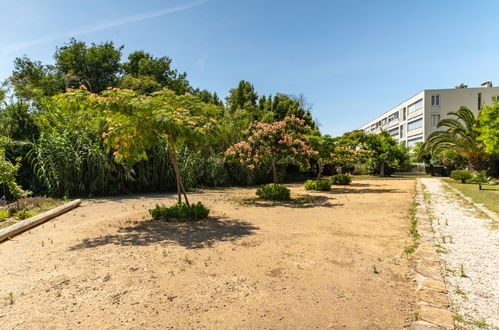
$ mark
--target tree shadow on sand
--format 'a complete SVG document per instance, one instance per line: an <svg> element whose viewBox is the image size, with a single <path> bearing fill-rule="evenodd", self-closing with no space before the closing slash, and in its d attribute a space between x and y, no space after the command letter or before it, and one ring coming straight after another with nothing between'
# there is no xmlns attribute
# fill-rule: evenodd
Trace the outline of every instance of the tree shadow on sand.
<svg viewBox="0 0 499 330"><path fill-rule="evenodd" d="M335 194L339 193L344 194L358 194L377 193L400 193L404 192L404 191L397 189L372 188L353 189L347 186L334 186L329 193L331 194Z"/></svg>
<svg viewBox="0 0 499 330"><path fill-rule="evenodd" d="M239 203L244 206L271 207L279 206L293 208L302 208L325 207L334 207L341 206L344 204L336 203L332 203L331 200L332 198L327 196L307 194L297 194L292 196L292 199L288 201L267 201L259 199L258 197L244 198L238 200Z"/></svg>
<svg viewBox="0 0 499 330"><path fill-rule="evenodd" d="M122 246L145 246L160 243L165 243L178 244L189 249L196 249L210 247L218 242L222 242L233 241L242 237L254 234L259 228L247 222L217 217L211 217L196 221L182 221L168 222L156 220L137 221L128 226L122 227L119 229L117 234L85 239L80 243L70 248L70 250L76 250L95 247L112 244Z"/></svg>

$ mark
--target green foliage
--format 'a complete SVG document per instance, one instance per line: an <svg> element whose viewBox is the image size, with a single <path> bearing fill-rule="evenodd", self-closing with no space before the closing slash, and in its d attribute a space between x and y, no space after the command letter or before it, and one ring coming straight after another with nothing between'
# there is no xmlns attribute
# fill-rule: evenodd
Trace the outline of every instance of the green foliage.
<svg viewBox="0 0 499 330"><path fill-rule="evenodd" d="M26 210L20 210L13 216L16 218L20 220L24 220L30 218L34 216L34 213Z"/></svg>
<svg viewBox="0 0 499 330"><path fill-rule="evenodd" d="M123 67L125 74L119 85L123 88L133 89L141 94L150 94L159 91L165 87L180 95L192 90L186 78L187 73L180 73L176 70L171 68L171 59L167 57L156 58L150 54L143 51L134 51L128 57L128 62L124 63Z"/></svg>
<svg viewBox="0 0 499 330"><path fill-rule="evenodd" d="M480 171L475 173L474 173L473 177L468 179L466 182L469 183L474 183L478 185L480 191L481 189L482 191L482 184L484 184L490 181L490 178L486 176L486 171Z"/></svg>
<svg viewBox="0 0 499 330"><path fill-rule="evenodd" d="M181 219L192 220L206 218L209 214L209 209L204 206L201 202L195 203L197 204L188 205L185 203L178 203L174 205L169 207L161 206L157 205L154 209L148 210L153 218L158 219L166 220L173 219Z"/></svg>
<svg viewBox="0 0 499 330"><path fill-rule="evenodd" d="M403 145L398 143L390 136L388 132L384 131L379 134L369 134L366 148L372 152L367 161L370 174L375 174L381 176L386 176L400 169L408 162L409 158L408 149Z"/></svg>
<svg viewBox="0 0 499 330"><path fill-rule="evenodd" d="M2 109L0 109L0 130L4 136L18 141L33 140L39 136L38 128L35 123L35 115L29 111L29 104L21 100L16 101L16 102L8 104Z"/></svg>
<svg viewBox="0 0 499 330"><path fill-rule="evenodd" d="M499 154L499 99L494 105L488 106L484 106L480 111L478 119L479 125L478 130L480 134L478 140L482 141L484 145L484 149L487 153L492 154Z"/></svg>
<svg viewBox="0 0 499 330"><path fill-rule="evenodd" d="M439 130L432 133L428 136L423 148L421 148L421 152L436 154L448 151L453 151L465 159L469 168L473 170L483 170L487 156L483 143L479 139L479 123L471 110L465 107L461 107L455 112L450 112L447 114L456 118L441 119L437 125L437 128L444 128L443 130Z"/></svg>
<svg viewBox="0 0 499 330"><path fill-rule="evenodd" d="M51 96L64 91L64 81L62 76L53 65L44 65L38 61L33 61L25 56L14 60L14 69L9 81L12 85L17 96L22 99L37 101L42 97Z"/></svg>
<svg viewBox="0 0 499 330"><path fill-rule="evenodd" d="M271 183L273 184L268 184L264 185L256 191L256 195L260 198L265 200L278 201L287 201L291 199L291 194L290 190L286 187L282 185Z"/></svg>
<svg viewBox="0 0 499 330"><path fill-rule="evenodd" d="M467 170L454 170L455 171L452 171L450 177L457 181L461 181L463 183L467 183L465 182L473 177L473 171Z"/></svg>
<svg viewBox="0 0 499 330"><path fill-rule="evenodd" d="M350 176L343 174L337 174L332 176L331 176L330 180L333 185L348 185L350 184L352 180Z"/></svg>
<svg viewBox="0 0 499 330"><path fill-rule="evenodd" d="M97 44L92 43L89 47L83 42L72 38L69 43L57 49L54 57L56 62L55 66L62 77L67 88L77 88L84 85L88 90L98 93L111 86L116 86L121 66L120 62L123 46L116 48L112 42Z"/></svg>
<svg viewBox="0 0 499 330"><path fill-rule="evenodd" d="M323 179L320 179L316 180L307 180L304 184L305 189L308 190L326 191L330 191L331 189L331 181Z"/></svg>
<svg viewBox="0 0 499 330"><path fill-rule="evenodd" d="M10 212L8 210L0 209L0 221L6 218L10 215Z"/></svg>
<svg viewBox="0 0 499 330"><path fill-rule="evenodd" d="M16 183L16 175L18 171L20 166L19 159L16 160L16 164L13 164L5 158L5 151L4 147L6 142L6 139L0 137L0 184L5 184L12 196L16 199L26 197L32 193L29 191L23 190L21 186Z"/></svg>
<svg viewBox="0 0 499 330"><path fill-rule="evenodd" d="M177 183L172 158L173 153L181 175L185 180L185 187L242 184L259 184L270 181L272 170L272 161L263 159L251 170L244 164L229 161L224 154L227 148L244 138L241 131L247 129L254 120L270 123L294 114L311 126L315 126L309 106L303 96L296 97L279 93L272 97L259 96L250 82L243 82L231 92L227 110L217 94L203 89L192 89L185 74L174 69L169 57L155 57L144 51L132 52L124 63L120 63L123 49L110 43L88 44L72 39L68 43L56 49L54 65L47 65L25 57L16 59L13 73L9 79L10 87L14 94L10 102L0 109L0 133L14 139L5 159L13 165L17 156L23 156L18 173L17 182L39 194L49 194L58 196L97 195L121 193L162 191L174 189ZM298 163L297 158L288 154L279 161L278 174L286 175L286 166ZM136 92L114 89L107 90L109 86L129 88ZM5 99L5 90L0 90L0 101Z"/></svg>

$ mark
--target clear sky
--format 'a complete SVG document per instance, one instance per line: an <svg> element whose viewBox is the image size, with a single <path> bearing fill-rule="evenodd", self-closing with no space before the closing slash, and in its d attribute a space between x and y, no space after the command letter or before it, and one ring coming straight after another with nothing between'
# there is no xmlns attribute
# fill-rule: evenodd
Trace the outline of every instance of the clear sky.
<svg viewBox="0 0 499 330"><path fill-rule="evenodd" d="M157 56L167 56L173 59L173 67L187 72L192 86L216 91L222 97L242 79L251 81L259 94L273 94L280 92L290 94L304 94L313 107L313 116L319 120L322 132L336 135L357 128L374 117L424 89L451 88L462 82L474 87L489 79L499 85L499 1L464 0L360 1L306 0L207 0L203 1L157 0L88 0L82 1L42 0L0 0L0 20L3 28L0 37L0 80L8 78L14 58L23 55L52 64L55 47L64 44L72 36L87 42L113 41L116 45L125 45L125 56L131 51L143 49Z"/></svg>

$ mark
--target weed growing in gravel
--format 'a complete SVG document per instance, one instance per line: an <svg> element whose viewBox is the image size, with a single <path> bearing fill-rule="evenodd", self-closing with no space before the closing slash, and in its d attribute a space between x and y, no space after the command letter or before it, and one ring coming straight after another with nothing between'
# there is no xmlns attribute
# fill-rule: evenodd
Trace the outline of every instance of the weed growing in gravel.
<svg viewBox="0 0 499 330"><path fill-rule="evenodd" d="M460 277L466 278L469 277L465 274L464 269L464 265L462 264L460 264Z"/></svg>
<svg viewBox="0 0 499 330"><path fill-rule="evenodd" d="M461 289L459 285L458 285L455 290L454 292L459 295L464 296L462 297L467 297L467 296L466 292Z"/></svg>
<svg viewBox="0 0 499 330"><path fill-rule="evenodd" d="M409 210L409 216L411 225L409 229L409 232L413 239L413 243L404 249L404 253L407 255L414 253L417 248L419 245L419 239L420 235L418 231L417 230L418 221L416 215L416 209L418 205L418 204L415 200L416 196L414 196L414 201L410 209Z"/></svg>
<svg viewBox="0 0 499 330"><path fill-rule="evenodd" d="M437 247L436 252L442 254L447 254L449 253L447 249L439 244L434 245Z"/></svg>
<svg viewBox="0 0 499 330"><path fill-rule="evenodd" d="M459 314L455 314L453 318L457 322L473 326L477 328L484 329L491 328L488 324L484 318L482 318L478 320L476 320L469 316L465 317L464 316ZM494 327L494 329L499 329L496 327ZM466 329L469 327L465 327Z"/></svg>
<svg viewBox="0 0 499 330"><path fill-rule="evenodd" d="M9 304L12 305L14 304L14 296L13 292L9 292L8 295L7 299Z"/></svg>

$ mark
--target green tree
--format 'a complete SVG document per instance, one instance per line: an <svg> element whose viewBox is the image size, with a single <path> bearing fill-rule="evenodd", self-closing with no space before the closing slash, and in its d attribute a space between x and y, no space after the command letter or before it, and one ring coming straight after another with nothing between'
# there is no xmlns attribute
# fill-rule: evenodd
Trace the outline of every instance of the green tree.
<svg viewBox="0 0 499 330"><path fill-rule="evenodd" d="M479 124L477 129L480 134L478 140L483 142L485 151L490 154L499 154L499 103L496 102L494 105L488 106L484 106L480 111L478 119Z"/></svg>
<svg viewBox="0 0 499 330"><path fill-rule="evenodd" d="M39 134L39 130L35 123L35 115L30 110L29 104L21 98L15 102L8 104L2 109L0 109L0 130L3 135L15 140L29 140L31 141L37 138Z"/></svg>
<svg viewBox="0 0 499 330"><path fill-rule="evenodd" d="M324 165L328 162L331 157L333 146L334 140L328 135L313 134L313 135L308 136L308 140L311 148L317 152L317 154L313 156L313 160L315 160L317 165L317 179L320 179L324 168Z"/></svg>
<svg viewBox="0 0 499 330"><path fill-rule="evenodd" d="M5 185L13 197L17 200L17 199L29 196L32 192L24 190L16 182L16 175L19 169L20 165L19 160L17 160L16 164L13 164L6 159L5 154L5 145L8 140L0 137L0 184Z"/></svg>
<svg viewBox="0 0 499 330"><path fill-rule="evenodd" d="M77 88L83 85L90 91L98 93L104 90L108 87L116 86L121 72L121 66L120 62L122 53L123 46L115 47L112 42L108 42L97 44L92 43L89 47L84 42L71 38L69 43L57 49L54 57L56 62L55 67L61 75L67 88Z"/></svg>
<svg viewBox="0 0 499 330"><path fill-rule="evenodd" d="M128 57L128 61L123 64L123 69L125 74L120 83L121 87L135 90L142 94L150 94L165 88L172 90L178 94L183 94L192 90L187 79L187 73L180 73L175 69L171 69L171 59L167 57L155 57L150 54L143 51L134 51Z"/></svg>
<svg viewBox="0 0 499 330"><path fill-rule="evenodd" d="M257 104L258 96L252 84L243 80L239 82L237 87L229 91L229 95L226 99L227 105L227 109L232 113L240 109L243 109L253 115L254 119L257 119Z"/></svg>
<svg viewBox="0 0 499 330"><path fill-rule="evenodd" d="M400 144L393 139L388 132L384 131L379 134L368 134L369 138L367 142L366 149L370 151L371 153L368 161L372 172L382 177L388 175L392 172L401 169L402 166L406 164L409 158L408 151L406 147Z"/></svg>
<svg viewBox="0 0 499 330"><path fill-rule="evenodd" d="M448 115L456 118L441 119L437 125L437 128L444 128L444 130L439 130L431 133L428 137L421 152L430 152L433 154L438 154L445 151L454 151L459 155L466 159L468 167L472 170L479 171L484 169L485 163L487 156L483 143L479 139L480 134L478 129L479 127L478 122L471 110L465 107L460 107L457 112L449 112Z"/></svg>
<svg viewBox="0 0 499 330"><path fill-rule="evenodd" d="M33 61L26 56L14 59L14 69L9 79L9 81L12 85L17 96L25 100L38 100L42 97L51 96L64 91L64 82L61 75L57 71L55 67L51 65L44 65L38 61Z"/></svg>
<svg viewBox="0 0 499 330"><path fill-rule="evenodd" d="M134 162L147 158L147 151L153 146L166 141L169 155L174 169L177 184L178 202L181 203L183 195L188 206L189 204L185 187L183 183L177 157L176 148L181 145L198 146L214 132L216 120L212 116L218 111L216 107L200 102L195 96L187 94L178 96L171 90L163 90L146 97L129 90L121 90L116 88L105 91L99 96L92 94L88 95L89 99L95 98L102 108L107 118L107 130L103 134L104 143L115 150L114 155L117 162L122 160ZM77 91L77 93L87 93L84 91Z"/></svg>

